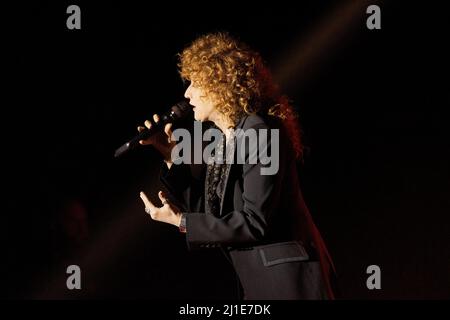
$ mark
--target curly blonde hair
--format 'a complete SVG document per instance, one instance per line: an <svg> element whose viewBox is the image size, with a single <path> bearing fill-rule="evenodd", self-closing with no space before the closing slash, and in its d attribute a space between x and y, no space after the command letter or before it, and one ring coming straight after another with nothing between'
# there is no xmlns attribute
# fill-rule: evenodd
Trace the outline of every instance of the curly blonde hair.
<svg viewBox="0 0 450 320"><path fill-rule="evenodd" d="M217 102L217 109L236 124L242 116L251 114L270 115L277 117L281 120L288 133L297 159L301 158L303 149L301 141L301 131L297 119L297 115L290 104L287 97L280 94L277 86L274 82L269 70L258 53L252 50L246 45L233 38L227 33L219 32L204 35L194 41L179 55L180 61L178 65L180 69L180 75L185 80L191 81L194 85L203 89Z"/></svg>

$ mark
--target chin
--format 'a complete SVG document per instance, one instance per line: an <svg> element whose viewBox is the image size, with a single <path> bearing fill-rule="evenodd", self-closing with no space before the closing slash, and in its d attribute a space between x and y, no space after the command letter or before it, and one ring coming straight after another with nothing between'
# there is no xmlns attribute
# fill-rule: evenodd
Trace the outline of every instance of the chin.
<svg viewBox="0 0 450 320"><path fill-rule="evenodd" d="M194 114L194 118L197 122L198 121L204 122L205 121L204 117L202 117L199 115Z"/></svg>

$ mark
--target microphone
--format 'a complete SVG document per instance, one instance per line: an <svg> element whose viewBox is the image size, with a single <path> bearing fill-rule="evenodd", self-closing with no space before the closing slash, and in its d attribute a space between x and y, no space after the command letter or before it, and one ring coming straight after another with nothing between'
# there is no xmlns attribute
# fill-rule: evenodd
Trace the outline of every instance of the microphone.
<svg viewBox="0 0 450 320"><path fill-rule="evenodd" d="M174 123L187 117L191 113L192 109L189 103L185 100L179 102L172 106L170 110L160 116L158 123L153 123L150 129L144 129L137 135L133 138L124 144L115 151L114 157L118 157L122 155L128 151L133 149L140 145L139 142L141 140L145 140L157 133L163 131L166 124L169 123Z"/></svg>

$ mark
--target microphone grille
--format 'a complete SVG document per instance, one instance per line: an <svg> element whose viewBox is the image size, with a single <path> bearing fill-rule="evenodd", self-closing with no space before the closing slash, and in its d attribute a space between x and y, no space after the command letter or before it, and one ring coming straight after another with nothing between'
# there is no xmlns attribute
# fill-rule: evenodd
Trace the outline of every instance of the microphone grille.
<svg viewBox="0 0 450 320"><path fill-rule="evenodd" d="M175 114L177 118L182 118L188 115L192 108L189 103L185 100L184 100L175 104L172 108L172 110Z"/></svg>

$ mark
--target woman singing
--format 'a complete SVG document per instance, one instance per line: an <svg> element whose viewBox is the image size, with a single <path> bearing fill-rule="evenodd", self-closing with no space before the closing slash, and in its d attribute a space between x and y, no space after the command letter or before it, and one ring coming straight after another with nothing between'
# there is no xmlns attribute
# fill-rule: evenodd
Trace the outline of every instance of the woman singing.
<svg viewBox="0 0 450 320"><path fill-rule="evenodd" d="M234 267L241 285L244 299L333 299L334 268L329 254L304 202L299 184L296 163L302 156L302 146L299 126L294 112L286 97L280 94L259 54L225 33L206 34L197 39L181 53L179 66L182 78L191 83L184 94L193 108L196 120L210 123L222 134L212 156L229 155L232 149L232 161L205 161L199 168L186 163L176 164L171 156L176 145L172 135L171 124L166 125L164 134L139 143L156 147L165 159L160 178L170 194L159 192L163 207L157 207L141 192L146 211L155 220L175 225L186 234L189 249L220 247ZM256 161L252 161L252 147L272 152L271 159L277 162L275 167L258 157ZM242 141L250 130L258 139L247 143ZM145 125L149 129L152 123L146 120ZM153 115L154 121L159 121L158 115ZM271 166L277 170L267 170Z"/></svg>

